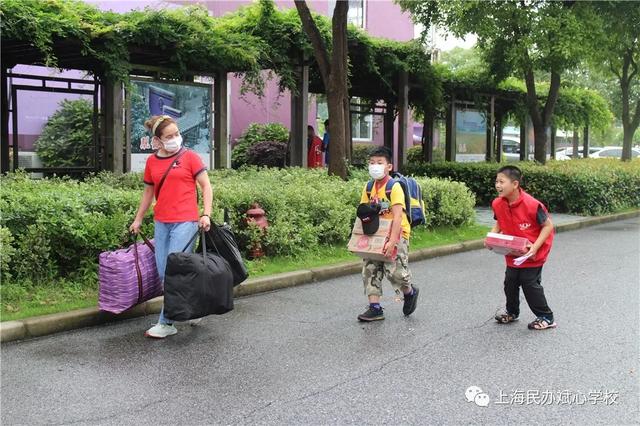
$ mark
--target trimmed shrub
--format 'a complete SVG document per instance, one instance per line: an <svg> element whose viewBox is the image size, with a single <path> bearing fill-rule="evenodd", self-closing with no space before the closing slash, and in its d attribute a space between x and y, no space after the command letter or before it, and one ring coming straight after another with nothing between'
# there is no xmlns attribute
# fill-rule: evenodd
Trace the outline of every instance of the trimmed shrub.
<svg viewBox="0 0 640 426"><path fill-rule="evenodd" d="M0 209L3 213L0 223L0 242L2 246L2 283L37 284L65 279L94 287L97 282L97 259L100 252L117 248L129 241L128 228L138 207L143 187L141 173L118 175L102 173L83 182L60 178L31 180L23 172L0 178ZM255 201L265 209L269 225L263 243L267 255L297 255L321 245L344 244L349 237L356 211L368 174L363 170L353 170L350 182L328 175L325 171L296 168L272 169L246 167L241 170L220 170L209 173L214 193L215 219L221 220L222 207L229 211L231 223L242 247L249 247L257 233L245 223L246 212ZM455 226L471 222L474 217L472 193L462 184L439 179L420 178L427 207L427 225L432 226L450 225ZM143 224L143 231L150 237L153 233L153 222L150 210Z"/></svg>
<svg viewBox="0 0 640 426"><path fill-rule="evenodd" d="M279 123L270 123L266 124L252 123L246 130L241 137L237 139L232 151L231 156L232 168L238 168L248 164L248 154L249 148L261 142L270 141L275 141L287 144L289 137L289 131L286 127Z"/></svg>
<svg viewBox="0 0 640 426"><path fill-rule="evenodd" d="M426 224L428 227L449 226L458 226L473 223L475 216L475 197L465 184L457 182L453 182L447 179L423 178L416 178L417 181L421 186L426 209Z"/></svg>
<svg viewBox="0 0 640 426"><path fill-rule="evenodd" d="M618 160L594 159L583 159L567 161L551 161L545 166L528 162L516 164L523 170L523 188L533 196L542 202L553 212L592 215L600 215L625 209L640 207L640 159L625 163ZM452 163L419 164L408 165L405 169L406 173L423 176L445 178L464 183L476 194L477 204L488 206L496 196L494 185L496 172L501 165L488 163Z"/></svg>
<svg viewBox="0 0 640 426"><path fill-rule="evenodd" d="M352 152L351 164L355 167L360 168L366 168L369 162L369 154L374 147L373 145L365 144L354 144Z"/></svg>
<svg viewBox="0 0 640 426"><path fill-rule="evenodd" d="M93 164L93 155L94 151L93 140L93 102L83 99L77 100L64 100L60 102L60 108L51 116L35 144L37 152L45 167L74 167L89 166Z"/></svg>
<svg viewBox="0 0 640 426"><path fill-rule="evenodd" d="M276 141L264 141L250 147L247 152L247 163L250 165L266 167L284 167L287 153L287 145L288 144Z"/></svg>

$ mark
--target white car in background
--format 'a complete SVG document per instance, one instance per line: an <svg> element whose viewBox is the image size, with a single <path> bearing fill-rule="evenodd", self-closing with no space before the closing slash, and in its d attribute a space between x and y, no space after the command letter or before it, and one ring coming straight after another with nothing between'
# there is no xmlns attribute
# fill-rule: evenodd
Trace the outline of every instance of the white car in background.
<svg viewBox="0 0 640 426"><path fill-rule="evenodd" d="M608 146L603 148L597 152L590 154L590 158L616 158L620 159L622 156L622 147L618 146ZM631 153L632 158L636 158L640 156L640 150L636 148L632 148Z"/></svg>
<svg viewBox="0 0 640 426"><path fill-rule="evenodd" d="M556 151L555 159L560 161L569 160L573 158L573 147L567 147L565 148L561 148ZM598 152L604 148L602 147L589 147L589 156ZM578 150L578 154L579 158L583 158L584 146L579 146Z"/></svg>
<svg viewBox="0 0 640 426"><path fill-rule="evenodd" d="M502 149L503 153L502 155L504 160L509 162L514 161L520 161L520 141L517 139L507 137L503 137L502 142Z"/></svg>

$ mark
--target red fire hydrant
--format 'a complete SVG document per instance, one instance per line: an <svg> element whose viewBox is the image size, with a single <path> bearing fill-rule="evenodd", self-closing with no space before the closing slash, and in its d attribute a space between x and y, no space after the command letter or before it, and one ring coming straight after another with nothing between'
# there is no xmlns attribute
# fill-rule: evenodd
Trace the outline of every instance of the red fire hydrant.
<svg viewBox="0 0 640 426"><path fill-rule="evenodd" d="M258 203L253 203L250 208L246 213L246 225L258 227L259 232L258 236L252 241L252 246L250 252L250 257L254 259L262 257L265 254L261 245L261 240L269 226L265 211L261 207Z"/></svg>

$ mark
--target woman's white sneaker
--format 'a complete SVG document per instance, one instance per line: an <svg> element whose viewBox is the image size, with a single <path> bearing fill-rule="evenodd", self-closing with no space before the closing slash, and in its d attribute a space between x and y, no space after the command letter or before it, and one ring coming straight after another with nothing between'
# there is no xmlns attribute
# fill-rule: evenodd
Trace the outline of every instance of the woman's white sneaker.
<svg viewBox="0 0 640 426"><path fill-rule="evenodd" d="M156 338L160 339L177 333L177 329L174 325L162 324L156 324L144 333L146 337Z"/></svg>
<svg viewBox="0 0 640 426"><path fill-rule="evenodd" d="M189 325L194 326L196 326L201 323L201 322L203 318L196 318L198 319L193 319L189 320Z"/></svg>

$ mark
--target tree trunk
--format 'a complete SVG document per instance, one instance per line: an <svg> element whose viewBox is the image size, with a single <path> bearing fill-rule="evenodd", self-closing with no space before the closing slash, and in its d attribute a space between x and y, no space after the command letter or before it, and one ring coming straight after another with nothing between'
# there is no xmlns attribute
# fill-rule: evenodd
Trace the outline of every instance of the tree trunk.
<svg viewBox="0 0 640 426"><path fill-rule="evenodd" d="M572 153L571 157L575 159L579 158L579 139L578 130L576 127L573 131L572 146Z"/></svg>
<svg viewBox="0 0 640 426"><path fill-rule="evenodd" d="M337 1L335 7L332 20L332 45L331 58L305 0L295 0L295 4L299 14L304 32L310 40L313 47L314 53L327 94L327 100L329 116L329 133L330 137L329 150L330 159L329 166L329 174L339 176L343 179L347 179L347 136L346 127L348 119L345 112L349 107L347 79L348 63L347 32L347 23L348 1Z"/></svg>
<svg viewBox="0 0 640 426"><path fill-rule="evenodd" d="M553 71L551 73L551 81L549 91L546 102L542 111L539 108L535 84L533 69L530 67L525 70L525 81L527 89L527 105L534 129L534 160L542 164L546 163L547 134L546 129L549 127L559 93L560 85L560 73ZM528 54L525 54L526 60L528 60Z"/></svg>
<svg viewBox="0 0 640 426"><path fill-rule="evenodd" d="M622 161L630 161L632 157L631 152L633 136L640 124L640 100L636 103L633 117L631 117L630 92L631 81L638 75L638 68L632 57L632 52L627 51L627 54L624 55L622 73L619 80L622 94L622 113L623 135L623 140ZM629 72L632 65L633 69Z"/></svg>

